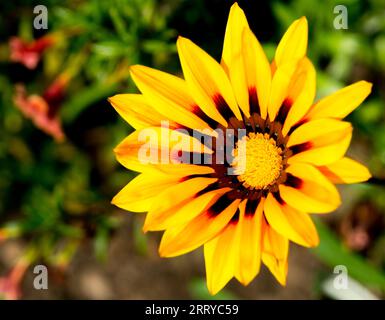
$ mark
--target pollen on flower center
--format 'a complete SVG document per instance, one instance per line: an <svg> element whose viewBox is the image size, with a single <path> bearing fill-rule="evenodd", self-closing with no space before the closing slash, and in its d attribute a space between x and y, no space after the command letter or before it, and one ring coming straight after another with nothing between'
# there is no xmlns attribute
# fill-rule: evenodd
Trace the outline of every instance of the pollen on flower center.
<svg viewBox="0 0 385 320"><path fill-rule="evenodd" d="M238 174L238 180L242 182L245 187L256 189L264 189L275 183L275 182L279 177L283 168L282 159L282 152L281 148L277 147L275 140L267 134L257 133L250 133L237 142L237 146L234 151L234 160L232 164L235 168L235 174Z"/></svg>

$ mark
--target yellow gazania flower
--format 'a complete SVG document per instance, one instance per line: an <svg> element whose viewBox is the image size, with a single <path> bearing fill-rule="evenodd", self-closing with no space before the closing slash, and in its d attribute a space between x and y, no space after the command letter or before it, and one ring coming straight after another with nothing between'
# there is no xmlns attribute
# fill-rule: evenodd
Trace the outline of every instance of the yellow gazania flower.
<svg viewBox="0 0 385 320"><path fill-rule="evenodd" d="M316 229L308 213L328 213L340 206L340 197L334 183L354 183L366 180L371 176L366 167L345 156L352 136L352 124L341 120L356 108L371 92L371 83L360 81L314 103L316 87L316 75L314 67L306 56L307 44L307 19L303 17L293 22L278 45L273 62L270 64L260 44L250 29L243 11L235 3L231 8L225 34L222 59L220 64L187 38L179 37L176 42L185 80L142 66L132 66L131 74L142 94L120 94L110 98L110 102L121 116L136 130L114 149L118 160L124 167L141 173L114 197L113 204L126 210L136 212L148 212L143 231L165 230L159 249L161 257L173 257L189 252L203 245L209 291L215 295L233 276L246 286L259 273L261 260L283 286L287 281L289 240L306 247L316 246L319 241ZM247 135L238 141L234 150L234 162L210 165L181 163L167 164L154 161L144 165L138 158L138 152L145 143L138 138L143 128L151 128L158 136L171 134L172 129L181 128L195 129L246 128ZM239 161L237 156L241 143L246 153L246 164L244 170L235 175L228 175L226 171ZM189 144L182 144L180 153L215 152L199 145L197 149L192 149ZM174 147L173 143L154 146L157 155ZM169 119L169 128L162 127L161 121Z"/></svg>

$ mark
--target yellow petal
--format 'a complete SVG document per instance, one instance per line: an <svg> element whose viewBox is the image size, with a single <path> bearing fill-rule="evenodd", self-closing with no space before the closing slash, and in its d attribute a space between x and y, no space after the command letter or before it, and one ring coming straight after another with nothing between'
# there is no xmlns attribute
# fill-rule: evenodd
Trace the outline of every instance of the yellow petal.
<svg viewBox="0 0 385 320"><path fill-rule="evenodd" d="M333 211L340 205L341 201L338 191L334 185L317 169L311 165L298 163L289 166L286 170L288 177L287 181L279 186L280 195L285 202L292 207L303 212L318 213L325 213Z"/></svg>
<svg viewBox="0 0 385 320"><path fill-rule="evenodd" d="M288 159L288 164L294 164L300 162L313 164L319 166L331 164L344 156L349 146L352 136L351 132L343 136L340 141L323 147L313 148L303 152L296 154Z"/></svg>
<svg viewBox="0 0 385 320"><path fill-rule="evenodd" d="M312 105L316 91L316 73L314 67L309 59L305 57L299 62L298 67L291 80L287 99L291 104L289 111L284 116L285 120L282 132L285 137L292 126L302 119Z"/></svg>
<svg viewBox="0 0 385 320"><path fill-rule="evenodd" d="M340 139L341 134L343 136L348 132L352 130L352 125L348 122L332 119L318 119L306 123L296 128L290 136L286 147L290 147L308 142L312 142L312 145L323 146L327 144L331 144Z"/></svg>
<svg viewBox="0 0 385 320"><path fill-rule="evenodd" d="M117 206L123 209L134 212L143 212L148 211L154 198L163 190L178 183L182 177L179 176L153 172L155 173L144 173L139 175L133 179L113 198L112 203Z"/></svg>
<svg viewBox="0 0 385 320"><path fill-rule="evenodd" d="M277 260L274 256L264 253L262 253L262 260L264 264L265 264L276 279L282 286L285 286L286 284L287 275L288 271L288 263L287 261Z"/></svg>
<svg viewBox="0 0 385 320"><path fill-rule="evenodd" d="M241 41L242 37L242 32L244 28L249 28L248 22L243 10L239 7L238 3L235 3L231 6L227 22L224 41L222 53L222 58L221 63L227 73L233 57L241 53L242 45Z"/></svg>
<svg viewBox="0 0 385 320"><path fill-rule="evenodd" d="M171 187L159 192L157 196L154 200L150 208L147 216L145 225L147 230L156 230L154 229L149 229L151 224L156 228L161 227L160 220L165 220L170 211L174 211L182 205L186 204L186 202L191 200L194 196L211 184L215 183L217 180L217 178L207 178L200 177L196 178L189 179Z"/></svg>
<svg viewBox="0 0 385 320"><path fill-rule="evenodd" d="M297 67L297 64L291 63L287 63L277 68L272 78L271 88L268 105L268 112L270 120L273 121L277 115L278 112L284 101L289 94L289 90L290 82L295 71Z"/></svg>
<svg viewBox="0 0 385 320"><path fill-rule="evenodd" d="M263 245L262 260L263 262L281 285L286 286L286 281L288 269L288 259L289 243L288 239L282 236L278 233L270 226L263 219Z"/></svg>
<svg viewBox="0 0 385 320"><path fill-rule="evenodd" d="M209 210L199 215L186 224L173 227L166 230L162 238L159 250L160 256L165 257L172 257L184 254L197 248L213 238L221 231L222 231L234 215L240 202L240 199L236 199L226 208L220 213L216 215L212 215Z"/></svg>
<svg viewBox="0 0 385 320"><path fill-rule="evenodd" d="M191 198L184 201L166 211L161 212L157 211L149 212L146 217L145 223L143 229L145 232L150 231L155 231L164 230L178 225L185 224L215 204L221 196L231 190L230 188L223 188L207 192L200 195L192 196Z"/></svg>
<svg viewBox="0 0 385 320"><path fill-rule="evenodd" d="M293 152L293 155L288 159L288 163L307 162L319 166L330 164L342 158L349 147L352 135L352 127L350 123L332 119L318 119L306 123L297 128L290 136L287 145Z"/></svg>
<svg viewBox="0 0 385 320"><path fill-rule="evenodd" d="M213 295L217 294L230 280L234 276L236 265L239 260L239 254L241 230L238 226L238 223L229 223L220 234L204 245L204 253L206 272L207 285L209 292Z"/></svg>
<svg viewBox="0 0 385 320"><path fill-rule="evenodd" d="M308 31L308 26L306 18L302 17L292 23L282 38L276 50L275 59L276 66L279 67L287 63L291 63L299 60L305 56L307 51Z"/></svg>
<svg viewBox="0 0 385 320"><path fill-rule="evenodd" d="M271 73L270 64L259 42L251 30L245 28L243 31L243 52L244 68L246 75L247 84L250 109L250 112L258 112L256 104L258 102L259 111L263 119L265 119L267 115L267 106L270 95L271 81Z"/></svg>
<svg viewBox="0 0 385 320"><path fill-rule="evenodd" d="M275 53L275 59L272 65L273 70L275 70L272 80L268 109L270 120L274 120L285 99L289 96L290 82L299 62L305 57L307 46L307 21L305 17L303 17L293 22L282 38Z"/></svg>
<svg viewBox="0 0 385 320"><path fill-rule="evenodd" d="M178 151L187 152L191 152L212 154L212 151L195 138L188 135L181 131L175 130L165 127L149 127L144 129L135 131L123 140L114 150L117 159L122 165L131 170L141 172L151 170L158 166L162 166L163 169L175 166L175 163L180 163L177 157Z"/></svg>
<svg viewBox="0 0 385 320"><path fill-rule="evenodd" d="M196 102L208 116L227 127L227 123L223 116L229 113L233 113L238 119L242 119L230 82L225 72L219 63L218 63L204 51L189 40L180 36L177 41L177 46L183 72L191 94Z"/></svg>
<svg viewBox="0 0 385 320"><path fill-rule="evenodd" d="M255 208L250 200L246 204L245 200L240 206L240 215L238 223L238 228L240 228L240 238L239 261L236 267L235 274L236 278L244 285L248 285L255 277L259 272L260 268L262 244L262 230L263 208L264 199L263 198Z"/></svg>
<svg viewBox="0 0 385 320"><path fill-rule="evenodd" d="M283 236L305 247L313 247L318 245L319 241L316 229L311 219L307 213L301 212L292 208L285 203L279 203L270 192L265 202L264 207L265 216L271 227Z"/></svg>
<svg viewBox="0 0 385 320"><path fill-rule="evenodd" d="M364 81L359 81L340 90L322 99L314 105L306 116L307 119L314 119L328 117L332 118L341 119L345 117L361 104L370 93L371 92L372 84L368 82Z"/></svg>
<svg viewBox="0 0 385 320"><path fill-rule="evenodd" d="M242 54L243 49L242 36L242 32L245 28L249 29L249 27L244 12L235 2L231 7L227 23L224 41L221 64L228 75L233 88L236 99L242 111L249 117L249 97L246 82L245 71Z"/></svg>
<svg viewBox="0 0 385 320"><path fill-rule="evenodd" d="M168 118L159 113L153 108L148 104L143 95L139 94L119 94L107 99L123 119L129 123L133 128L137 129L141 129L146 127L155 126L159 126L163 120L167 120ZM170 127L178 127L174 122L170 121Z"/></svg>
<svg viewBox="0 0 385 320"><path fill-rule="evenodd" d="M334 183L341 184L346 184L363 182L368 180L371 176L370 172L365 166L354 160L346 157L326 166L319 167L319 169L328 179Z"/></svg>
<svg viewBox="0 0 385 320"><path fill-rule="evenodd" d="M146 99L148 103L152 105L155 109L167 119L169 119L186 127L199 130L202 130L210 126L193 112L199 109L190 95L185 81L172 75L147 67L139 65L135 65L130 68L130 73L136 84Z"/></svg>
<svg viewBox="0 0 385 320"><path fill-rule="evenodd" d="M180 164L176 166L160 166L139 175L133 179L113 198L112 203L117 206L123 209L134 212L144 212L149 210L153 201L162 191L183 181L185 177L196 175L204 175L213 173L215 171L211 167L205 166L186 164Z"/></svg>

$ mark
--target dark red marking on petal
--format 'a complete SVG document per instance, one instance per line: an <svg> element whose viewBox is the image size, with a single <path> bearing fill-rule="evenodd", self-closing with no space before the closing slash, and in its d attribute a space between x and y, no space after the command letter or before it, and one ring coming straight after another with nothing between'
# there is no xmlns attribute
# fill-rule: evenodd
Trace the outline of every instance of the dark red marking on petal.
<svg viewBox="0 0 385 320"><path fill-rule="evenodd" d="M293 153L293 155L296 154L303 152L312 148L312 143L310 142L307 142L292 146L289 148Z"/></svg>
<svg viewBox="0 0 385 320"><path fill-rule="evenodd" d="M177 181L179 182L182 182L192 179L196 178L207 177L205 174L192 174L194 175L189 175L181 178Z"/></svg>
<svg viewBox="0 0 385 320"><path fill-rule="evenodd" d="M213 96L213 100L217 108L217 109L220 113L225 119L229 119L234 116L233 112L232 111L227 103L221 94L218 93Z"/></svg>
<svg viewBox="0 0 385 320"><path fill-rule="evenodd" d="M205 188L194 195L194 198L196 198L202 195L211 191L218 190L218 186L217 182L215 182L209 185Z"/></svg>
<svg viewBox="0 0 385 320"><path fill-rule="evenodd" d="M289 173L287 173L287 178L284 184L287 186L293 187L294 188L299 189L301 188L303 184L303 180Z"/></svg>
<svg viewBox="0 0 385 320"><path fill-rule="evenodd" d="M229 199L226 195L223 195L208 209L207 214L209 214L210 217L215 217L221 213L229 206L230 206L233 201L234 200Z"/></svg>
<svg viewBox="0 0 385 320"><path fill-rule="evenodd" d="M274 192L273 194L274 198L278 201L279 204L284 205L285 203L285 202L281 197L279 192Z"/></svg>
<svg viewBox="0 0 385 320"><path fill-rule="evenodd" d="M301 120L291 127L288 133L288 135L291 135L294 131L295 130L299 127L309 121L308 120L308 119L305 118Z"/></svg>
<svg viewBox="0 0 385 320"><path fill-rule="evenodd" d="M259 203L259 199L257 200L248 200L246 204L245 213L245 217L250 217L254 216L255 213Z"/></svg>
<svg viewBox="0 0 385 320"><path fill-rule="evenodd" d="M202 109L197 105L196 105L192 107L192 112L197 116L204 121L213 129L215 129L217 126L217 122L204 113Z"/></svg>
<svg viewBox="0 0 385 320"><path fill-rule="evenodd" d="M284 124L284 123L291 108L293 104L293 102L290 98L286 98L283 102L279 110L276 120L282 124Z"/></svg>
<svg viewBox="0 0 385 320"><path fill-rule="evenodd" d="M229 224L237 224L239 220L239 217L240 213L239 208L238 208L233 216L230 221Z"/></svg>
<svg viewBox="0 0 385 320"><path fill-rule="evenodd" d="M255 87L250 87L248 91L249 91L249 98L250 114L256 113L260 114L260 109L257 92Z"/></svg>

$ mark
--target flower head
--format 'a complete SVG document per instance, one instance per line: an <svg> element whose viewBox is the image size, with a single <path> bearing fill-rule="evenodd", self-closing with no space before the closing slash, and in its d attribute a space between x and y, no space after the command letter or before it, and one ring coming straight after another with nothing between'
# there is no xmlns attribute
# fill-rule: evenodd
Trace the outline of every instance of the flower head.
<svg viewBox="0 0 385 320"><path fill-rule="evenodd" d="M17 37L13 37L9 40L10 52L10 60L14 62L18 62L22 64L26 67L30 69L35 69L41 58L42 53L55 42L52 36L44 36L32 42L28 43L21 39Z"/></svg>
<svg viewBox="0 0 385 320"><path fill-rule="evenodd" d="M371 175L364 166L345 156L352 136L352 124L341 120L358 106L371 91L371 84L360 81L314 103L316 87L316 71L307 56L307 20L303 17L293 22L278 45L273 62L269 62L259 42L250 29L244 13L235 2L231 9L226 29L221 64L217 62L204 51L188 39L179 36L177 43L184 79L142 66L132 66L131 74L142 94L120 94L109 99L111 103L122 117L137 130L115 148L116 157L125 167L141 173L114 197L112 203L126 210L136 212L148 212L143 230L156 231L165 230L159 249L161 257L172 257L186 253L203 245L208 289L213 295L222 289L233 276L246 286L257 275L262 261L283 286L287 281L289 241L308 247L316 246L319 242L317 231L308 213L326 213L335 210L342 202L334 183L353 183L367 180ZM203 141L195 136L186 138L192 131L205 132ZM143 139L143 133L150 129L155 139ZM231 149L231 157L222 157L223 150ZM163 125L165 118L169 120L168 128ZM179 139L167 139L173 135Z"/></svg>

